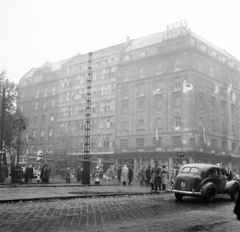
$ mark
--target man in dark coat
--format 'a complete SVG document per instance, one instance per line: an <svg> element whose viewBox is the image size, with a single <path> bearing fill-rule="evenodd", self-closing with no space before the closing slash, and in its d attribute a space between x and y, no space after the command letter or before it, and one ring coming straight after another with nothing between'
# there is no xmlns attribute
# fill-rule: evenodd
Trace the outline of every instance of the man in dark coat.
<svg viewBox="0 0 240 232"><path fill-rule="evenodd" d="M128 175L129 184L130 186L133 178L133 171L132 166L129 166L129 170Z"/></svg>
<svg viewBox="0 0 240 232"><path fill-rule="evenodd" d="M117 174L119 182L121 181L121 178L122 168L123 167L119 166L117 172Z"/></svg>
<svg viewBox="0 0 240 232"><path fill-rule="evenodd" d="M239 191L237 199L235 203L234 211L233 211L237 216L237 220L240 220L240 193Z"/></svg>
<svg viewBox="0 0 240 232"><path fill-rule="evenodd" d="M47 164L44 169L43 178L46 183L49 183L49 179L50 173L51 171L49 166Z"/></svg>
<svg viewBox="0 0 240 232"><path fill-rule="evenodd" d="M151 174L151 167L150 164L146 170L146 174L147 184L148 186L150 184Z"/></svg>

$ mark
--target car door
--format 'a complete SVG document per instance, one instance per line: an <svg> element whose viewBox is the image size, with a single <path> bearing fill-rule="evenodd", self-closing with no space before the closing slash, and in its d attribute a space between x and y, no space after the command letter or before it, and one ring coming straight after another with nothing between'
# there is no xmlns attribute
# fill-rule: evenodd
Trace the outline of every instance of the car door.
<svg viewBox="0 0 240 232"><path fill-rule="evenodd" d="M214 168L212 168L212 174L213 172L212 178L212 182L214 183L217 195L218 194L219 194L223 192L222 185L223 178L220 174L220 169L216 167Z"/></svg>

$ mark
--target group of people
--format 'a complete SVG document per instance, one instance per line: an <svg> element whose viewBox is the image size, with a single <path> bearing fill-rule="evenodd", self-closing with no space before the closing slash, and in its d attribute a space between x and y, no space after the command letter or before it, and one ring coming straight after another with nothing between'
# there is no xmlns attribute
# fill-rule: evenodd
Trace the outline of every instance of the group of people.
<svg viewBox="0 0 240 232"><path fill-rule="evenodd" d="M130 186L133 179L133 166L125 164L124 163L123 167L119 166L117 172L117 174L119 182L121 182L123 186L126 186L127 184L127 182Z"/></svg>

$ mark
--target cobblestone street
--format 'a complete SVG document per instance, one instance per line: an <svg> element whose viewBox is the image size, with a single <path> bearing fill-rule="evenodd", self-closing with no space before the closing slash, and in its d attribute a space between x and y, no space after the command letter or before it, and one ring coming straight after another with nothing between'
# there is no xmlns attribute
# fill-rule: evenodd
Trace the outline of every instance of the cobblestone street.
<svg viewBox="0 0 240 232"><path fill-rule="evenodd" d="M162 193L153 195L131 196L127 196L129 195L114 197L59 200L34 201L0 204L0 230L5 232L10 231L76 231L131 231L135 232L140 231L209 231L239 231L240 224L233 213L234 203L230 201L229 197L219 197L211 204L204 203L201 199L190 198L186 198L181 202L177 202L173 194Z"/></svg>

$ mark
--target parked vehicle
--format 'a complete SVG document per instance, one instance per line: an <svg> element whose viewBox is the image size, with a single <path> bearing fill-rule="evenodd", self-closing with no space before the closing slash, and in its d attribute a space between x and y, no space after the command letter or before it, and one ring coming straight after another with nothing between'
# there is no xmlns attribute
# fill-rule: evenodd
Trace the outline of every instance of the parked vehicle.
<svg viewBox="0 0 240 232"><path fill-rule="evenodd" d="M234 180L228 181L227 177L225 176L222 168L216 165L208 164L192 163L194 164L187 164L181 167L177 176L173 187L173 191L177 200L181 200L185 196L202 197L209 202L213 201L214 196L224 194L229 194L232 200L236 200L238 192L240 189L240 185L238 181Z"/></svg>

